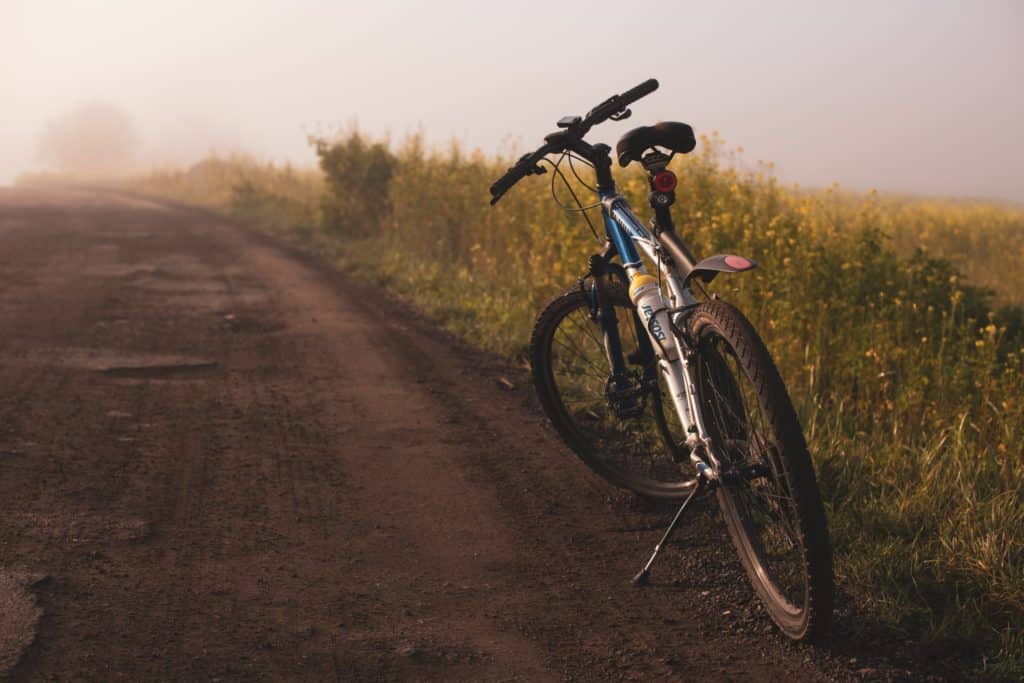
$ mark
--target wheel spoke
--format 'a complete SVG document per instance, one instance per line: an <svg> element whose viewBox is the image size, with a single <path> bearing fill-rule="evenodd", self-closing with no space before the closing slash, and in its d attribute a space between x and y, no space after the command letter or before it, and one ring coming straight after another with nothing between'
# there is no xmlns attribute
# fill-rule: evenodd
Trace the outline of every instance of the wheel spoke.
<svg viewBox="0 0 1024 683"><path fill-rule="evenodd" d="M580 297L578 306L564 314L552 333L549 353L553 378L559 398L574 426L574 430L588 445L587 456L599 458L604 465L631 477L638 477L655 482L680 482L688 479L673 457L675 444L682 441L681 429L671 404L660 401L661 386L657 373L651 375L649 363L630 364L628 373L610 386L611 371L600 326L590 318L586 297ZM615 306L623 358L639 358L639 345L633 310L625 300ZM637 401L641 410L636 417L626 417ZM666 406L672 415L665 416Z"/></svg>

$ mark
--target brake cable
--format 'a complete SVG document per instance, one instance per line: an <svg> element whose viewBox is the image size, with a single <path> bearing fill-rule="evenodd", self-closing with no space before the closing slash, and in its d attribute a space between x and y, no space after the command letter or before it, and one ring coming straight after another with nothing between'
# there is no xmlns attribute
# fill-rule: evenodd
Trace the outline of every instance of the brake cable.
<svg viewBox="0 0 1024 683"><path fill-rule="evenodd" d="M560 167L563 160L571 154L563 152L556 163L546 158L541 159L551 165L553 170L550 188L553 199L558 206L568 213L581 213L585 220L592 234L597 242L601 241L597 231L587 212L589 210L601 206L600 201L585 207ZM577 206L573 207L562 203L557 196L555 188L555 177L561 178ZM587 185L580 179L581 184ZM578 178L573 168L574 175Z"/></svg>
<svg viewBox="0 0 1024 683"><path fill-rule="evenodd" d="M591 192L598 193L598 190L585 182L579 175L573 163L574 159L578 160L590 167L594 169L594 165L589 160L574 154L570 151L568 152L569 166L578 182Z"/></svg>

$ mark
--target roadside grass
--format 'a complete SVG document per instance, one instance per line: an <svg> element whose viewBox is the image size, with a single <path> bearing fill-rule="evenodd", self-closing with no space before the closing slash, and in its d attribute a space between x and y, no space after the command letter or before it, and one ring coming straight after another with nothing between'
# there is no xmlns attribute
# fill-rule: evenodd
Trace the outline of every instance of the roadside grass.
<svg viewBox="0 0 1024 683"><path fill-rule="evenodd" d="M829 510L840 586L901 637L923 639L975 658L983 678L1018 680L1024 672L1024 328L1021 305L1024 288L1024 209L993 204L850 194L834 188L811 192L778 184L768 164L746 169L717 137L703 139L698 153L677 161L677 227L698 254L730 252L752 256L761 266L750 274L716 280L714 290L743 309L762 333L784 376L806 429ZM432 152L415 136L396 148L352 133L337 140L314 140L321 162L320 172L261 164L245 159L209 159L187 170L158 172L129 183L136 190L202 204L283 234L337 258L403 296L473 344L523 361L533 318L546 299L581 275L596 244L579 215L567 215L552 203L546 179L527 179L491 209L486 188L511 162L458 148ZM641 172L620 172L620 189L639 210L645 206L646 186Z"/></svg>

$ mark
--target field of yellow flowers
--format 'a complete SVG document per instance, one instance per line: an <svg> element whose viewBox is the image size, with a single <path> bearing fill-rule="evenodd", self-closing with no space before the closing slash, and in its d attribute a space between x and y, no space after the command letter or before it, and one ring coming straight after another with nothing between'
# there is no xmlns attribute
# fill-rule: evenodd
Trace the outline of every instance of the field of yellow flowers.
<svg viewBox="0 0 1024 683"><path fill-rule="evenodd" d="M784 187L772 177L770 164L746 168L718 137L703 138L696 154L677 161L677 228L699 256L727 251L752 256L762 266L748 275L715 280L717 294L739 305L758 327L781 369L805 426L830 514L840 588L900 635L937 642L976 657L984 676L1014 678L1024 672L1024 332L1021 309L1024 280L1024 209L1011 206ZM188 170L156 173L132 182L134 189L203 204L293 237L344 262L358 253L358 266L457 333L517 360L523 357L533 318L546 299L581 275L597 243L579 214L566 214L551 201L548 175L524 181L491 209L486 188L510 162L459 148L430 152L418 137L395 147L353 133L341 139L315 141L322 169L306 170L260 164L244 159L209 159ZM620 188L638 210L645 206L646 184L640 173L621 172Z"/></svg>

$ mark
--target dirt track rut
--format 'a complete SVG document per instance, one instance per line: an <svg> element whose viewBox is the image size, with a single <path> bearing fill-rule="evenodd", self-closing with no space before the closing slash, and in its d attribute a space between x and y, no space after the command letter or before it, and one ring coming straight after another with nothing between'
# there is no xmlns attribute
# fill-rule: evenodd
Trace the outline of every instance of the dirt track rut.
<svg viewBox="0 0 1024 683"><path fill-rule="evenodd" d="M612 490L581 466L542 423L523 372L465 348L368 286L205 213L83 193L0 190L0 571L15 571L42 611L35 636L10 674L15 679L339 679L417 678L557 680L561 679L818 680L850 674L826 653L788 644L774 632L748 589L711 504L694 515L678 538L691 552L672 551L656 568L651 588L634 590L628 584L667 516Z"/></svg>

